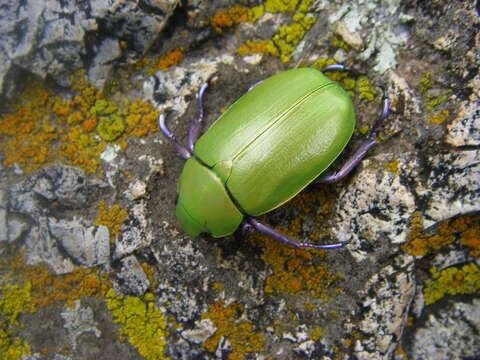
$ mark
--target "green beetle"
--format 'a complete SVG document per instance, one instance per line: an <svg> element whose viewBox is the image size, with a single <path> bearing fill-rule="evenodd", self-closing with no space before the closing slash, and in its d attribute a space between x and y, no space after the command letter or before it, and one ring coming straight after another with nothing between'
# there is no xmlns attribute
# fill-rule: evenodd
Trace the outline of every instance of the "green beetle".
<svg viewBox="0 0 480 360"><path fill-rule="evenodd" d="M368 137L351 158L338 172L330 175L320 176L346 147L355 127L355 112L350 98L340 86L321 73L330 70L350 70L345 66L337 64L328 66L320 71L308 68L300 68L281 72L256 85L241 97L199 138L204 113L202 99L208 83L201 86L198 96L201 116L192 123L188 138L188 147L181 146L166 126L164 114L159 116L159 127L172 142L186 162L177 187L178 197L176 216L181 227L188 235L195 236L205 232L220 238L232 234L240 226L244 229L255 228L282 242L298 247L311 247L324 249L335 248L345 245L345 241L328 245L319 245L300 243L259 222L255 217L269 212L291 199L311 182L334 182L344 177L356 166L375 143L376 128L388 115L388 96L384 93L382 114Z"/></svg>

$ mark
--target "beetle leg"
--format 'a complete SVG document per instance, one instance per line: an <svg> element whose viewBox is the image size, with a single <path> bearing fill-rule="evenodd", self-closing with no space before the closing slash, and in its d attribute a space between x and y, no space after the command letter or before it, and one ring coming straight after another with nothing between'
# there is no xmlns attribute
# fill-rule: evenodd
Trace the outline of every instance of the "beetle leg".
<svg viewBox="0 0 480 360"><path fill-rule="evenodd" d="M323 245L319 245L304 243L300 243L293 239L279 232L268 226L261 223L255 218L249 217L245 221L259 231L279 241L293 246L297 248L307 247L311 248L322 249L332 249L339 248L344 246L350 242L350 240L340 242L335 244Z"/></svg>
<svg viewBox="0 0 480 360"><path fill-rule="evenodd" d="M340 64L331 64L333 65L328 65L321 69L321 72L332 71L330 70L339 71L350 71L351 69L350 67Z"/></svg>
<svg viewBox="0 0 480 360"><path fill-rule="evenodd" d="M248 88L247 92L248 92L252 90L256 87L265 80L261 80L256 82Z"/></svg>
<svg viewBox="0 0 480 360"><path fill-rule="evenodd" d="M377 134L378 129L387 117L389 112L389 101L387 92L384 92L383 99L383 109L381 114L378 120L374 124L371 131L367 138L360 146L357 150L338 172L322 175L321 175L313 182L318 183L332 183L340 180L349 174L361 161L365 156L369 149L373 147L376 143L375 137Z"/></svg>
<svg viewBox="0 0 480 360"><path fill-rule="evenodd" d="M186 160L191 157L192 157L192 153L186 148L182 145L177 142L176 139L175 135L170 131L166 125L166 118L164 114L160 114L158 120L160 130L162 131L167 138L169 138L172 143L180 155L180 156Z"/></svg>
<svg viewBox="0 0 480 360"><path fill-rule="evenodd" d="M209 85L208 80L204 83L203 83L198 92L198 103L200 110L199 116L197 119L193 120L189 131L188 140L188 149L193 153L195 143L199 136L201 131L201 127L204 117L203 95Z"/></svg>

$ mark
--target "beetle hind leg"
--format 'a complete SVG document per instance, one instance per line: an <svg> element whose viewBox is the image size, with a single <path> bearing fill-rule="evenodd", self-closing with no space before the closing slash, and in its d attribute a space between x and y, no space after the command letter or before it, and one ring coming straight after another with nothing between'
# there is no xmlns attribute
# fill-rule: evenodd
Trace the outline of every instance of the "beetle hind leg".
<svg viewBox="0 0 480 360"><path fill-rule="evenodd" d="M313 182L318 183L332 183L340 180L349 174L361 161L365 156L369 149L370 149L378 142L374 139L377 135L379 127L383 124L389 113L389 103L388 94L385 90L383 97L382 112L380 116L375 122L368 136L347 162L343 166L338 172L321 175Z"/></svg>
<svg viewBox="0 0 480 360"><path fill-rule="evenodd" d="M278 241L291 245L297 248L304 248L304 247L320 249L334 249L342 247L348 244L351 240L342 241L338 243L334 244L322 245L318 245L306 243L300 243L293 239L283 234L268 226L261 223L256 219L252 217L244 219L244 223L248 224L257 230L273 238Z"/></svg>

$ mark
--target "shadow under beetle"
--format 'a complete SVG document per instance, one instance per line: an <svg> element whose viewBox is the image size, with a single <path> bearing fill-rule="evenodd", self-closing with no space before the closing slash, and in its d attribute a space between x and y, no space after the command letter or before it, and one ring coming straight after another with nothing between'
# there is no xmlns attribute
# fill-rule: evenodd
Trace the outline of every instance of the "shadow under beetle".
<svg viewBox="0 0 480 360"><path fill-rule="evenodd" d="M218 118L208 130L199 138L204 117L203 96L209 82L204 83L198 91L199 116L190 127L187 148L179 143L166 125L164 114L159 115L159 128L171 141L179 153L186 161L177 187L178 197L176 208L176 217L183 230L192 237L204 232L210 233L215 237L223 237L231 234L240 226L245 230L256 229L282 242L298 247L329 249L343 247L348 241L325 245L301 243L259 222L255 217L271 211L291 199L311 182L328 183L337 181L349 174L375 144L375 138L378 127L386 119L389 109L388 95L384 92L382 112L367 138L338 172L324 175L323 173L345 148L355 128L355 114L351 99L339 85L326 77L322 72L333 70L350 70L341 64L326 66L320 71L309 68L293 69L278 73L255 85Z"/></svg>

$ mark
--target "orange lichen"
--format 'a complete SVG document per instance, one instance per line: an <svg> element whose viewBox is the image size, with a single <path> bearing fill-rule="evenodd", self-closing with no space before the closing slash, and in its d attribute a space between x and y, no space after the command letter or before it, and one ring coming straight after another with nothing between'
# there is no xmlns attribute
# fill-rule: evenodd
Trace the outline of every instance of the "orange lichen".
<svg viewBox="0 0 480 360"><path fill-rule="evenodd" d="M6 260L1 264L0 268L7 273L2 274L5 278L13 279L19 283L31 283L31 301L34 308L42 307L59 302L66 302L71 303L76 300L86 296L103 297L111 286L110 282L98 273L98 270L91 268L89 269L81 268L71 273L64 275L54 275L47 266L39 265L26 265L22 256L18 256L12 259Z"/></svg>
<svg viewBox="0 0 480 360"><path fill-rule="evenodd" d="M232 7L216 12L212 18L211 25L215 32L220 33L225 29L232 27L239 24L247 22L254 23L258 19L264 14L264 6L262 5L257 6L250 8L238 5L231 6Z"/></svg>
<svg viewBox="0 0 480 360"><path fill-rule="evenodd" d="M266 52L268 44L269 44L270 40L248 40L237 49L237 53L242 56L250 55L255 54L261 54Z"/></svg>
<svg viewBox="0 0 480 360"><path fill-rule="evenodd" d="M185 49L180 47L166 53L162 55L156 60L152 61L154 62L148 61L144 62L145 65L152 65L147 67L146 71L147 75L151 75L155 72L159 70L164 72L168 71L171 66L176 66L182 61L184 54Z"/></svg>
<svg viewBox="0 0 480 360"><path fill-rule="evenodd" d="M333 288L333 283L343 276L329 272L326 264L321 262L325 255L325 251L308 248L299 249L283 244L260 233L255 233L253 240L261 243L265 249L262 259L272 267L273 274L265 280L264 293L283 292L295 295L304 294L325 300L329 298L330 293L340 291ZM317 189L309 189L296 197L290 202L300 213L292 220L288 228L279 228L280 231L294 238L301 238L302 224L313 209L321 209L320 214L315 216L316 221L319 226L326 224L329 215L331 215L334 203L334 195L329 186L324 186ZM317 232L309 236L313 242L328 234L324 232Z"/></svg>
<svg viewBox="0 0 480 360"><path fill-rule="evenodd" d="M432 251L438 250L450 244L458 239L461 245L471 248L470 256L480 256L480 215L468 215L448 220L439 225L435 232L431 235L423 231L421 216L420 212L415 212L412 217L410 233L407 241L401 246L403 250L412 255L417 256L422 256Z"/></svg>
<svg viewBox="0 0 480 360"><path fill-rule="evenodd" d="M59 97L39 83L34 81L15 102L5 104L8 111L0 115L0 150L4 156L4 165L10 167L17 163L26 173L53 162L61 162L69 165L78 166L91 173L97 172L101 154L105 149L108 142L114 140L119 144L124 143L129 136L141 136L157 130L156 118L159 114L151 105L140 100L125 100L121 104L107 99L88 83L83 72L77 72L72 88L72 100L66 100ZM132 122L132 117L138 119Z"/></svg>
<svg viewBox="0 0 480 360"><path fill-rule="evenodd" d="M231 360L240 360L255 354L263 351L265 342L263 334L255 332L252 322L241 319L244 308L242 304L236 303L226 306L223 301L218 301L211 305L206 312L202 314L202 319L210 319L213 323L217 330L203 345L206 350L213 353L216 351L220 340L224 337L228 339L231 345L232 351L227 357Z"/></svg>
<svg viewBox="0 0 480 360"><path fill-rule="evenodd" d="M126 209L122 209L119 205L113 205L110 209L105 201L99 201L99 208L97 218L95 222L96 226L102 225L106 226L109 230L110 236L110 241L113 243L118 236L120 236L121 230L121 224L126 220L128 212Z"/></svg>

